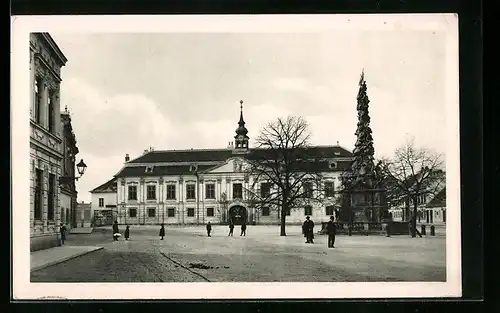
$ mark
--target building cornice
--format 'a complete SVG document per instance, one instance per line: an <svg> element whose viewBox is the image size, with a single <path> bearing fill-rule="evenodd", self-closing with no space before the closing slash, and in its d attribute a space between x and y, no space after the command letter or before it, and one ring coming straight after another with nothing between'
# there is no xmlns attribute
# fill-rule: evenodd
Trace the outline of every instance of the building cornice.
<svg viewBox="0 0 500 313"><path fill-rule="evenodd" d="M146 163L127 163L123 166L126 167L135 167L156 166L180 166L201 165L212 165L216 166L219 165L224 164L225 161L201 161L199 162L168 162Z"/></svg>
<svg viewBox="0 0 500 313"><path fill-rule="evenodd" d="M50 34L45 32L46 33L41 33L43 37L57 57L60 62L61 65L64 66L68 60L54 40Z"/></svg>
<svg viewBox="0 0 500 313"><path fill-rule="evenodd" d="M61 153L51 149L37 141L32 138L30 138L30 144L32 144L44 152L53 157L59 160L61 160L63 159L63 155Z"/></svg>
<svg viewBox="0 0 500 313"><path fill-rule="evenodd" d="M35 59L38 59L41 63L49 72L55 79L58 83L62 82L62 79L47 62L41 55L40 53L36 52L35 55Z"/></svg>
<svg viewBox="0 0 500 313"><path fill-rule="evenodd" d="M32 119L30 119L30 124L35 130L36 131L41 131L46 135L51 138L57 141L57 143L61 144L62 142L62 138L56 134L51 133L48 129L42 126L37 123Z"/></svg>

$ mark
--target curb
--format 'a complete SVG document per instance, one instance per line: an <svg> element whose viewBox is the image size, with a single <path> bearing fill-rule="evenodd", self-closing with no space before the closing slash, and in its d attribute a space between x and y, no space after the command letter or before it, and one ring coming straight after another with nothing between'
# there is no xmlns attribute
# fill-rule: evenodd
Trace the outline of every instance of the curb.
<svg viewBox="0 0 500 313"><path fill-rule="evenodd" d="M50 262L49 263L38 266L31 269L30 272L38 271L39 270L54 265L65 262L72 259L76 258L89 253L101 250L105 247L97 247L96 249L88 251L81 252L64 258Z"/></svg>

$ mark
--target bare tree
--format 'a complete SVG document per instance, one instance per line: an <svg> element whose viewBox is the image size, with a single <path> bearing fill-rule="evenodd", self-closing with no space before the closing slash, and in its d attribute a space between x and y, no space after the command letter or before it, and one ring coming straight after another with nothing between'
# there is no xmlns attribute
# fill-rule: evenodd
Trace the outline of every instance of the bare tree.
<svg viewBox="0 0 500 313"><path fill-rule="evenodd" d="M310 134L308 130L308 123L301 117L290 116L269 122L260 132L255 141L256 147L248 156L246 170L249 176L253 178L253 183L249 191L250 198L255 205L262 207L266 206L277 210L280 221L280 236L286 236L285 228L286 216L292 209L305 205L310 205L317 201L321 201L323 194L321 186L322 177L321 170L325 158L309 145ZM270 188L263 190L255 188L257 183L267 183Z"/></svg>
<svg viewBox="0 0 500 313"><path fill-rule="evenodd" d="M418 210L418 200L420 196L425 196L434 195L441 190L445 181L445 173L443 169L443 156L424 148L415 147L414 139L408 139L403 145L396 150L393 159L383 160L382 170L386 176L389 183L398 191L400 196L405 201L405 205L408 209L411 203L413 206L413 215L411 221L411 233L412 237L416 237L416 225Z"/></svg>

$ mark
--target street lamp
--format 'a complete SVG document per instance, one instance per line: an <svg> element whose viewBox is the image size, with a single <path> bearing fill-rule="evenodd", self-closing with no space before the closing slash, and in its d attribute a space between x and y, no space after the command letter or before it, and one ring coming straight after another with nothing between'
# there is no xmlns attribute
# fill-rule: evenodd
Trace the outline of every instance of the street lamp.
<svg viewBox="0 0 500 313"><path fill-rule="evenodd" d="M78 173L80 176L77 177L73 176L60 176L59 179L59 184L67 184L73 181L75 181L82 177L87 167L82 158L82 160L76 165Z"/></svg>
<svg viewBox="0 0 500 313"><path fill-rule="evenodd" d="M87 166L84 162L82 158L81 160L77 165L77 170L80 176L80 177L84 174L87 167ZM79 177L74 178L77 180L78 180Z"/></svg>

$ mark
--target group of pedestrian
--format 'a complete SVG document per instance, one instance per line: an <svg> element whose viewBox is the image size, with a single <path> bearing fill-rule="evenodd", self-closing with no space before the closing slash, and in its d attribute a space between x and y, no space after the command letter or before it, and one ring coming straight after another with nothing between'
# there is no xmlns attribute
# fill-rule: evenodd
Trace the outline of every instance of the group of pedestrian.
<svg viewBox="0 0 500 313"><path fill-rule="evenodd" d="M302 226L302 230L303 234L306 239L306 243L314 244L314 222L310 218L310 216L306 216L306 220L304 222ZM335 248L334 243L335 243L336 227L333 216L331 216L329 221L327 225L328 241L328 248ZM118 239L121 235L119 231L118 223L116 220L113 225L113 240L118 242ZM60 231L62 244L64 243L66 236L66 227L61 223ZM211 222L208 222L206 226L207 236L211 238L212 227ZM159 237L164 241L165 233L165 228L163 223L161 226L159 233ZM231 221L229 225L229 231L228 236L233 236L235 224ZM247 227L246 223L242 223L240 236L246 236L246 231ZM124 235L126 241L130 238L130 228L127 224Z"/></svg>
<svg viewBox="0 0 500 313"><path fill-rule="evenodd" d="M211 236L212 227L211 222L208 222L206 226L207 234L208 237L212 237ZM235 226L233 222L231 221L229 224L229 231L228 236L233 236L234 228ZM246 236L246 231L247 227L246 223L242 223L241 227L241 231L240 236Z"/></svg>
<svg viewBox="0 0 500 313"><path fill-rule="evenodd" d="M118 222L116 221L115 221L112 228L113 232L113 241L118 241L118 239L121 235L120 231L119 230ZM130 226L128 225L126 225L126 230L125 228L124 236L125 240L128 240L130 237Z"/></svg>
<svg viewBox="0 0 500 313"><path fill-rule="evenodd" d="M306 216L306 220L304 222L302 226L302 231L307 243L313 244L314 242L314 223L310 218L310 216ZM328 248L335 248L334 244L335 242L336 230L336 226L333 215L331 216L329 221L327 225L328 241Z"/></svg>
<svg viewBox="0 0 500 313"><path fill-rule="evenodd" d="M241 231L240 236L246 236L247 224L243 222L241 225ZM228 236L233 236L234 228L235 226L233 222L231 221L229 224L229 231Z"/></svg>

